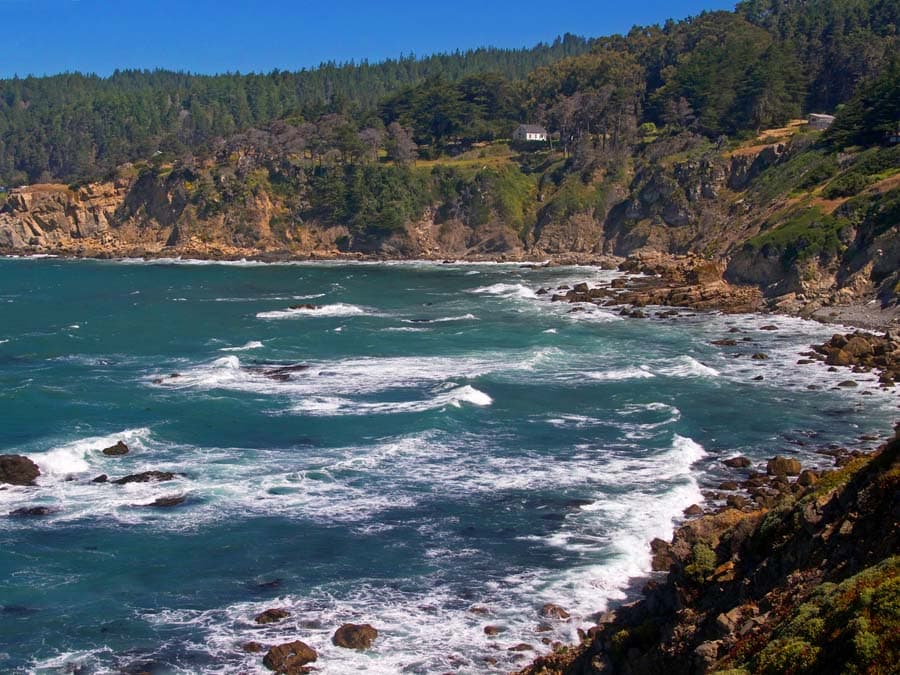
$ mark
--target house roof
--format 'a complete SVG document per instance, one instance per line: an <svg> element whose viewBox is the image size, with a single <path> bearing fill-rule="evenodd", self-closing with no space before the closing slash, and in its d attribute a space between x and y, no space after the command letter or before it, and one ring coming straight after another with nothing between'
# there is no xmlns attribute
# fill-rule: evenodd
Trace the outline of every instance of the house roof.
<svg viewBox="0 0 900 675"><path fill-rule="evenodd" d="M541 133L545 134L547 133L546 129L542 126L538 125L526 124L520 124L516 131L521 130L527 133Z"/></svg>

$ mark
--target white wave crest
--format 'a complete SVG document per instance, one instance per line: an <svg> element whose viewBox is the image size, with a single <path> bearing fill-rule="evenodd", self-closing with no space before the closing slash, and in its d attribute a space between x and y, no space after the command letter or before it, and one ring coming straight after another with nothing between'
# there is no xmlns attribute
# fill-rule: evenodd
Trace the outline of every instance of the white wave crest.
<svg viewBox="0 0 900 675"><path fill-rule="evenodd" d="M672 365L659 369L659 374L675 377L701 377L706 378L719 376L720 372L711 367L704 365L692 357L686 355L678 357Z"/></svg>
<svg viewBox="0 0 900 675"><path fill-rule="evenodd" d="M468 292L475 294L491 295L503 297L511 297L523 299L532 299L537 297L536 292L522 284L498 283L491 285L472 289Z"/></svg>
<svg viewBox="0 0 900 675"><path fill-rule="evenodd" d="M602 371L589 371L585 373L587 377L594 380L607 381L614 381L652 378L656 376L645 366L639 367L632 367Z"/></svg>
<svg viewBox="0 0 900 675"><path fill-rule="evenodd" d="M263 347L263 343L260 341L251 341L239 347L225 347L220 349L219 351L229 352L246 351L261 348Z"/></svg>
<svg viewBox="0 0 900 675"><path fill-rule="evenodd" d="M350 304L342 303L334 303L336 304L325 305L314 308L300 308L270 311L257 313L256 317L262 319L286 319L304 317L344 317L374 314L371 310L366 308Z"/></svg>

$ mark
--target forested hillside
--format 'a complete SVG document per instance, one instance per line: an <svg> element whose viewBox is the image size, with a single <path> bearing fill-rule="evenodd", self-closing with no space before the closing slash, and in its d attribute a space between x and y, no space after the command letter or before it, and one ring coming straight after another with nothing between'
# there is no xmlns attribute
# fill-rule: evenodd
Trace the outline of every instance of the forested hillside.
<svg viewBox="0 0 900 675"><path fill-rule="evenodd" d="M0 82L0 180L11 186L39 182L35 187L10 190L0 214L0 249L91 254L286 255L361 253L402 257L596 255L640 252L693 253L725 262L729 281L756 285L777 302L834 303L853 297L893 302L900 287L900 145L895 144L900 123L900 0L747 0L730 12L715 12L589 41L571 36L527 51L490 50L364 65L327 65L313 71L207 77L165 72L123 72L106 79L74 75ZM545 125L550 142L529 145L510 141L519 123ZM833 113L837 118L826 132L805 123L809 113Z"/></svg>
<svg viewBox="0 0 900 675"><path fill-rule="evenodd" d="M296 72L276 71L266 74L202 76L170 71L117 71L109 78L73 73L41 78L17 78L0 81L0 185L99 178L120 163L147 158L159 151L177 156L208 151L210 144L244 130L284 118L296 125L327 113L348 115L357 127L369 121L381 99L400 88L437 76L454 81L474 73L501 72L511 79L522 77L533 69L587 51L591 42L568 34L549 45L541 44L531 49L509 50L487 48L421 58L409 57L377 63L324 64L315 69Z"/></svg>

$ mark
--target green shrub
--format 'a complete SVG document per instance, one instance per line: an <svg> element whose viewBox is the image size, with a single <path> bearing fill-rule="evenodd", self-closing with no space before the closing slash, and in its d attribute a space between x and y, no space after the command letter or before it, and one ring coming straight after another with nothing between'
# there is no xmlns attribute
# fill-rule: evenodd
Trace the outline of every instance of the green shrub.
<svg viewBox="0 0 900 675"><path fill-rule="evenodd" d="M696 582L702 582L715 569L717 560L715 552L707 545L703 543L698 543L693 546L690 561L685 567L685 573L688 578Z"/></svg>

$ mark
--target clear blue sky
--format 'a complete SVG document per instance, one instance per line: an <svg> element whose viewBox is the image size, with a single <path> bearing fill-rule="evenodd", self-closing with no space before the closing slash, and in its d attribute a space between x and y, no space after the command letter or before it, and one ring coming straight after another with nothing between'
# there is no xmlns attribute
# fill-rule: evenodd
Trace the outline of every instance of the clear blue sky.
<svg viewBox="0 0 900 675"><path fill-rule="evenodd" d="M530 46L568 32L591 37L626 32L630 27L694 15L705 9L732 9L735 0L446 0L442 1L416 0L293 0L0 0L2 32L0 39L0 77L50 74L73 70L107 75L117 68L163 68L204 73L291 70L314 66L324 61L377 60L413 53L421 57L431 53L484 46L511 47Z"/></svg>

